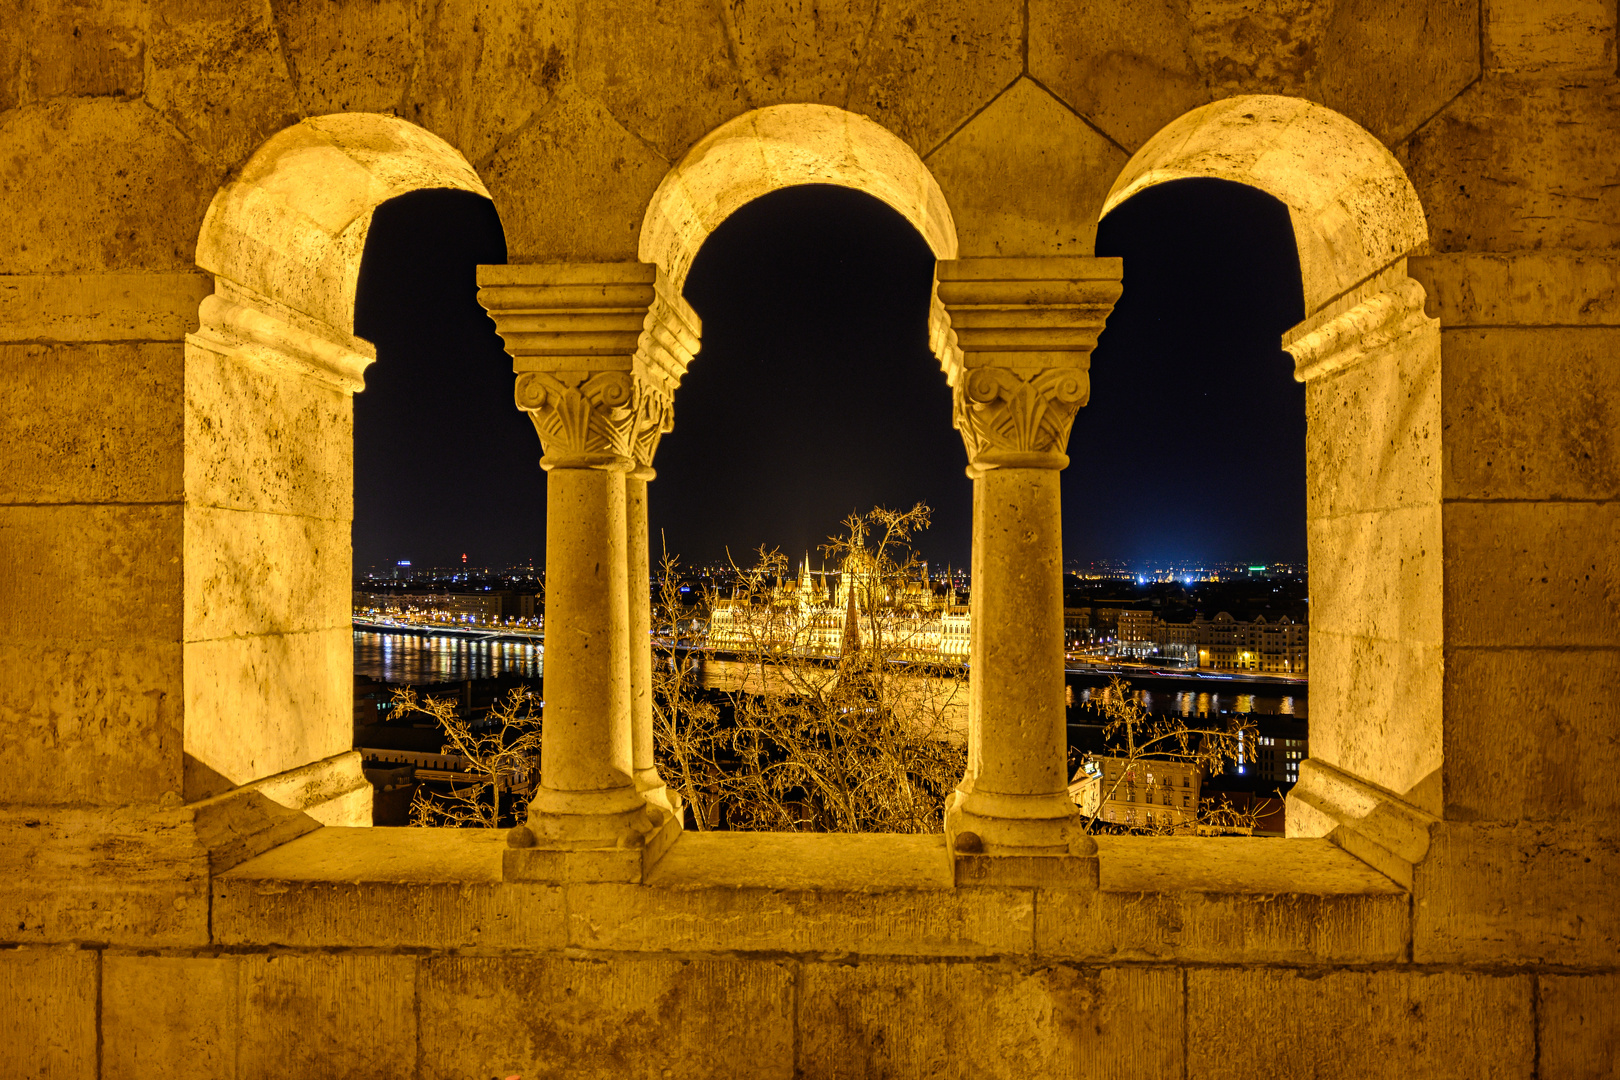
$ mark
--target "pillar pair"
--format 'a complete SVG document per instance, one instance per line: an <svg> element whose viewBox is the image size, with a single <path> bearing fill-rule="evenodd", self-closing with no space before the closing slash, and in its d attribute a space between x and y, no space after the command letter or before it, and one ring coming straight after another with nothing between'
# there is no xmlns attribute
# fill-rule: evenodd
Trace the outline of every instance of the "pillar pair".
<svg viewBox="0 0 1620 1080"><path fill-rule="evenodd" d="M672 427L672 396L698 343L696 315L677 297L666 297L651 265L629 263L489 266L479 268L480 302L490 312L514 362L516 405L530 415L545 450L540 464L548 471L542 780L529 805L528 822L511 833L506 876L519 878L588 877L635 880L680 831L680 802L659 777L653 756L647 487L659 438Z"/></svg>

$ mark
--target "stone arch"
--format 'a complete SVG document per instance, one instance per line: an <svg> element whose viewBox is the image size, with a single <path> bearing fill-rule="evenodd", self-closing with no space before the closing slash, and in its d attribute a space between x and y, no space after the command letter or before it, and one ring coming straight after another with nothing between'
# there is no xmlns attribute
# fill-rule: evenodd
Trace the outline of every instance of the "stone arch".
<svg viewBox="0 0 1620 1080"><path fill-rule="evenodd" d="M329 368L334 379L348 389L359 389L359 374L375 355L369 344L354 336L354 302L361 258L375 207L397 196L424 188L458 189L488 197L488 190L457 149L427 130L399 118L383 114L347 113L309 118L278 133L262 144L211 201L199 234L196 264L216 276L216 296L203 303L202 321L255 341L276 331L266 320L270 318L321 340L303 342L304 359Z"/></svg>
<svg viewBox="0 0 1620 1080"><path fill-rule="evenodd" d="M201 226L195 260L216 282L199 307L199 328L186 338L185 545L187 574L208 587L186 590L183 613L185 794L188 801L234 799L240 803L240 856L320 824L370 825L370 790L352 746L351 525L353 514L353 399L376 349L354 334L354 306L361 261L375 208L398 195L425 188L457 189L488 197L484 184L458 151L435 135L395 116L355 113L308 118L267 139L215 194Z"/></svg>
<svg viewBox="0 0 1620 1080"><path fill-rule="evenodd" d="M657 266L678 296L698 250L718 225L741 206L772 191L801 184L831 184L853 188L880 199L912 223L940 261L957 257L956 227L940 187L920 157L898 137L865 116L830 106L810 104L784 104L753 110L724 123L698 142L662 181L649 203L640 234L639 259Z"/></svg>
<svg viewBox="0 0 1620 1080"><path fill-rule="evenodd" d="M1262 189L1288 206L1298 244L1307 319L1407 255L1420 252L1428 240L1427 222L1416 194L1398 161L1375 137L1344 116L1307 100L1271 95L1242 95L1221 100L1188 112L1159 131L1129 160L1111 188L1100 217L1139 191L1170 180L1205 177L1235 181Z"/></svg>
<svg viewBox="0 0 1620 1080"><path fill-rule="evenodd" d="M1295 378L1306 384L1306 514L1311 587L1309 654L1312 689L1310 749L1288 802L1287 829L1292 836L1332 836L1407 885L1426 844L1421 822L1440 812L1439 776L1442 761L1443 563L1439 322L1424 313L1425 290L1407 274L1407 258L1425 250L1428 234L1422 207L1400 164L1375 137L1332 110L1298 99L1256 94L1225 99L1189 112L1160 131L1127 163L1105 202L1103 214L1151 185L1195 176L1229 180L1259 188L1287 205L1298 247L1306 318L1283 336L1283 348L1295 358Z"/></svg>

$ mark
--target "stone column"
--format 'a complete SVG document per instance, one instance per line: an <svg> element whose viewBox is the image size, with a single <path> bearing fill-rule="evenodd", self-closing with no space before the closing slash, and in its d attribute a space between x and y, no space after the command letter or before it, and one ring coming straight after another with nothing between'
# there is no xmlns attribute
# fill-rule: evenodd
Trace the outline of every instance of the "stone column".
<svg viewBox="0 0 1620 1080"><path fill-rule="evenodd" d="M629 616L629 648L633 773L637 788L648 801L679 817L682 807L680 796L668 789L655 764L654 747L650 585L650 555L647 500L649 483L656 475L650 466L642 465L626 475L628 596Z"/></svg>
<svg viewBox="0 0 1620 1080"><path fill-rule="evenodd" d="M480 301L490 312L514 362L517 406L530 414L545 451L541 464L549 472L545 665L541 784L530 804L527 824L510 833L505 872L509 879L638 880L680 831L679 819L661 799L648 803L638 782L637 671L650 680L650 655L637 664L647 647L645 480L659 436L670 428L672 394L697 342L681 316L691 310L666 298L652 266L638 263L489 266L479 268ZM646 700L646 758L651 767L650 699Z"/></svg>
<svg viewBox="0 0 1620 1080"><path fill-rule="evenodd" d="M1089 397L1089 355L1121 289L1119 260L1079 258L985 258L940 263L933 341L953 391L954 420L967 448L974 488L971 679L968 771L947 806L946 829L958 855L1092 855L1096 849L1068 795L1062 626L1061 515L1058 472L1069 463L1064 451L1074 415Z"/></svg>

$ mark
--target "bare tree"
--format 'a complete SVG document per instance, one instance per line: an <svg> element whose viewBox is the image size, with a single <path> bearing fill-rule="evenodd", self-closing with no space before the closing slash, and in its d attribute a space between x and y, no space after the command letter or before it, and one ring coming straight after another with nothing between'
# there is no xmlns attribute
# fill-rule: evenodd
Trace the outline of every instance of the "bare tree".
<svg viewBox="0 0 1620 1080"><path fill-rule="evenodd" d="M492 705L487 721L477 729L461 713L455 698L420 695L411 687L396 689L393 700L397 715L417 713L434 720L446 740L443 752L460 759L467 778L465 782L447 781L447 791L435 791L419 785L410 809L411 825L422 826L496 828L523 819L527 794L539 772L540 720L538 699L527 687L518 687ZM504 790L510 798L503 815L501 796Z"/></svg>

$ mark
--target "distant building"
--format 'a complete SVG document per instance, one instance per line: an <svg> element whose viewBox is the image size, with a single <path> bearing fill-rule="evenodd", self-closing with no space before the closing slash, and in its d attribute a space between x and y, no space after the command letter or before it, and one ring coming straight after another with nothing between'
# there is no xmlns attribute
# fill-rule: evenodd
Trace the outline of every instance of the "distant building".
<svg viewBox="0 0 1620 1080"><path fill-rule="evenodd" d="M1191 830L1196 822L1202 789L1202 773L1196 763L1154 759L1140 759L1134 762L1122 757L1094 755L1087 758L1069 785L1070 796L1084 814L1096 813L1099 820L1124 826Z"/></svg>
<svg viewBox="0 0 1620 1080"><path fill-rule="evenodd" d="M868 558L856 551L841 567L833 584L827 582L833 571L812 571L807 555L797 578L778 583L763 595L735 592L730 599L715 601L708 625L708 646L723 651L777 650L805 656L836 657L862 647L880 647L895 659L966 661L970 646L970 608L958 603L954 585L948 582L942 592L936 592L924 574L905 580L879 577ZM858 627L862 641L851 641L851 627Z"/></svg>
<svg viewBox="0 0 1620 1080"><path fill-rule="evenodd" d="M1283 615L1270 622L1263 615L1244 622L1223 611L1208 621L1200 614L1190 623L1167 623L1150 610L1126 610L1119 613L1117 642L1122 655L1143 659L1162 656L1163 660L1213 670L1253 671L1304 675L1308 673L1308 625Z"/></svg>
<svg viewBox="0 0 1620 1080"><path fill-rule="evenodd" d="M532 619L535 615L535 596L508 590L483 590L460 592L385 592L357 590L352 593L354 614L448 622L495 623L509 618Z"/></svg>

